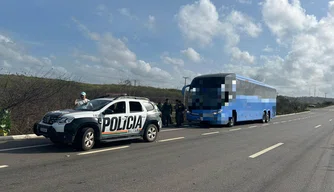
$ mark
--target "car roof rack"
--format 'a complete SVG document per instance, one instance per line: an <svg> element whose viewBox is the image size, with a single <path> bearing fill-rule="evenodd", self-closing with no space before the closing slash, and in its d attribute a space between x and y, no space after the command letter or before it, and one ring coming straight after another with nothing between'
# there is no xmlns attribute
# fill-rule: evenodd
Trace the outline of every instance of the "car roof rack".
<svg viewBox="0 0 334 192"><path fill-rule="evenodd" d="M121 99L133 99L144 100L151 101L149 99L145 97L131 96L126 96L122 95L124 96L119 96L114 98L114 100Z"/></svg>
<svg viewBox="0 0 334 192"><path fill-rule="evenodd" d="M125 96L128 94L124 93L113 94L111 93L107 93L106 95L100 96L96 98L116 98L121 96Z"/></svg>

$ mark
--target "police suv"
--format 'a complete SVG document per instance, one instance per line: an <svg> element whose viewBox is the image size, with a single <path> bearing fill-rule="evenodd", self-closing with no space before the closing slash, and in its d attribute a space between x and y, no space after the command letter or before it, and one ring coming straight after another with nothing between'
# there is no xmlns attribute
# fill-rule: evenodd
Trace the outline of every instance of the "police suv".
<svg viewBox="0 0 334 192"><path fill-rule="evenodd" d="M102 142L126 140L130 139L141 138L148 142L152 142L156 140L158 133L162 127L161 113L156 104L146 98L130 96L122 96L114 98L100 98L92 100L85 104L74 109L55 111L47 113L40 122L36 123L33 128L35 134L39 136L42 135L55 143L73 144L73 146L81 150L90 150L96 142Z"/></svg>

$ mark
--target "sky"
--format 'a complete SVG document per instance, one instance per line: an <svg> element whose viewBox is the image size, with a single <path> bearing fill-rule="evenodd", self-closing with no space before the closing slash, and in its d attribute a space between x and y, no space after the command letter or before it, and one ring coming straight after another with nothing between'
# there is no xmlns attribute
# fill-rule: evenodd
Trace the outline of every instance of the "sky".
<svg viewBox="0 0 334 192"><path fill-rule="evenodd" d="M140 85L181 89L186 76L188 84L195 76L212 73L231 72L259 80L277 88L279 94L291 96L321 96L334 97L334 1L316 0L265 0L261 1L249 0L173 0L158 1L154 0L94 0L52 1L32 0L28 1L16 0L1 0L0 5L0 73L21 73L29 75L68 78L78 81L101 84L116 83L128 79Z"/></svg>

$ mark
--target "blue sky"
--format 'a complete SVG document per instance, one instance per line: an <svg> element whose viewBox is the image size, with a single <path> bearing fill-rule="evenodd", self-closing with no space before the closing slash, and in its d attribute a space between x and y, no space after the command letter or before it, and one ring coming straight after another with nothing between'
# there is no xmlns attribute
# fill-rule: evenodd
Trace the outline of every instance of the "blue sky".
<svg viewBox="0 0 334 192"><path fill-rule="evenodd" d="M321 47L334 39L326 37L333 27L331 13L332 8L330 1L316 0L266 0L262 1L248 0L232 0L228 1L208 0L198 0L158 1L152 0L132 1L128 0L118 1L86 1L51 1L33 0L27 1L5 0L0 2L0 25L0 73L27 72L38 74L42 66L45 71L52 67L57 75L65 73L76 79L91 83L116 83L127 78L139 81L142 85L181 88L184 81L183 76L194 77L201 74L221 72L234 72L261 80L278 88L279 92L289 95L308 95L310 86L317 85L319 95L332 90L332 65L327 62L333 57L329 53L333 47L326 45L324 51L316 52Z"/></svg>

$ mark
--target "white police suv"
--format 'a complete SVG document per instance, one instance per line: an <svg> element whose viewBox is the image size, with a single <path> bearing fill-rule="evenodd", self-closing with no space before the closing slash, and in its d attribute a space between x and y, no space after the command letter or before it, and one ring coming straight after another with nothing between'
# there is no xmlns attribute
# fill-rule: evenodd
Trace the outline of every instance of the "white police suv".
<svg viewBox="0 0 334 192"><path fill-rule="evenodd" d="M96 142L102 142L126 140L130 139L141 138L148 142L152 142L156 140L158 133L162 127L161 113L155 103L146 98L130 96L122 96L114 98L100 98L92 100L85 104L74 109L55 111L50 112L45 115L42 120L34 125L33 130L36 135L42 135L55 143L62 143L71 144L81 150L90 150Z"/></svg>

